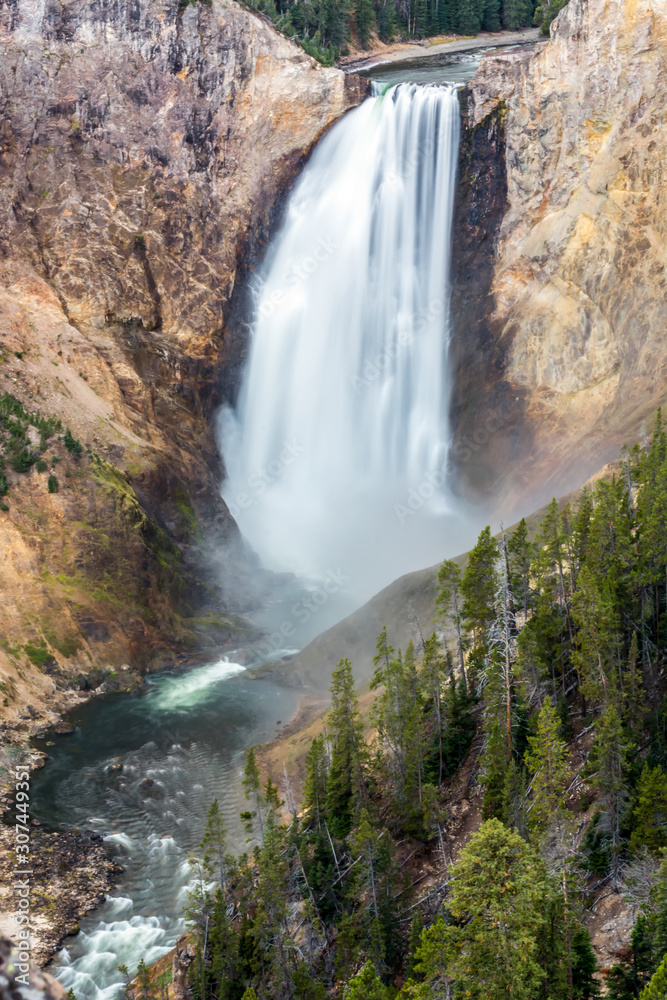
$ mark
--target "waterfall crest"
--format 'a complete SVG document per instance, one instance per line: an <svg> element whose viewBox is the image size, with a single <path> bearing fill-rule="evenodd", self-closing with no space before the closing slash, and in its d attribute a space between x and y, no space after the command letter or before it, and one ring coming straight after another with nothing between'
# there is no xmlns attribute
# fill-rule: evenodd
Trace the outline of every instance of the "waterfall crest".
<svg viewBox="0 0 667 1000"><path fill-rule="evenodd" d="M460 116L455 87L400 85L366 101L337 124L319 145L291 196L285 218L256 289L255 321L237 408L221 411L221 446L229 476L222 491L244 534L269 567L321 575L335 563L346 564L355 580L369 575L360 565L375 566L368 588L393 579L399 573L442 558L435 536L447 519L446 469L448 441L449 264Z"/></svg>

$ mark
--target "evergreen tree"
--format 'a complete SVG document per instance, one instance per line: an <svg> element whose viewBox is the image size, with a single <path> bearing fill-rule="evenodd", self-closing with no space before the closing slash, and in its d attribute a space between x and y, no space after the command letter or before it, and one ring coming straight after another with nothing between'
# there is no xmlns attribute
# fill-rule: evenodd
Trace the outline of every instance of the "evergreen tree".
<svg viewBox="0 0 667 1000"><path fill-rule="evenodd" d="M543 864L519 835L508 830L498 820L492 819L484 823L462 851L452 870L451 891L446 904L455 923L446 927L441 920L423 933L418 967L428 981L437 981L442 975L441 961L460 994L475 1000L533 1000L546 976L538 961L538 939L544 925L545 902L551 892Z"/></svg>
<svg viewBox="0 0 667 1000"><path fill-rule="evenodd" d="M610 835L612 855L612 866L615 889L619 887L619 859L621 847L621 824L626 792L626 774L628 751L619 714L613 702L607 708L599 720L596 729L596 736L591 755L591 764L596 769L595 782L601 794L605 809L604 818Z"/></svg>
<svg viewBox="0 0 667 1000"><path fill-rule="evenodd" d="M496 566L499 555L498 543L491 535L488 525L480 534L477 543L470 553L468 561L461 583L461 592L463 597L462 620L473 631L475 643L485 644L487 632L495 617L495 601L498 588L498 578Z"/></svg>
<svg viewBox="0 0 667 1000"><path fill-rule="evenodd" d="M567 4L570 0L545 0L547 1L538 5L535 12L534 23L540 27L543 35L548 36L550 31L550 25L557 15Z"/></svg>
<svg viewBox="0 0 667 1000"><path fill-rule="evenodd" d="M645 762L636 793L636 801L633 811L633 830L630 841L630 847L635 852L644 847L655 854L667 845L667 776L659 765L653 769Z"/></svg>
<svg viewBox="0 0 667 1000"><path fill-rule="evenodd" d="M396 13L394 0L378 0L377 6L376 17L380 40L386 43L391 43L394 39L396 32Z"/></svg>
<svg viewBox="0 0 667 1000"><path fill-rule="evenodd" d="M263 834L262 803L261 794L260 775L254 747L250 747L246 752L246 762L242 784L246 799L255 798L256 812L246 811L240 815L248 833L253 834L253 820L258 817L261 834Z"/></svg>
<svg viewBox="0 0 667 1000"><path fill-rule="evenodd" d="M479 9L479 4L474 0L459 0L456 19L456 27L459 33L470 36L475 35L479 32L482 20Z"/></svg>
<svg viewBox="0 0 667 1000"><path fill-rule="evenodd" d="M600 592L593 575L585 565L579 577L577 590L572 601L572 617L577 628L576 649L572 654L572 659L578 674L582 693L586 698L597 701L608 696L609 678L615 662L616 620L612 602L607 594Z"/></svg>
<svg viewBox="0 0 667 1000"><path fill-rule="evenodd" d="M215 874L221 890L224 895L227 863L227 839L226 830L217 799L216 797L208 810L207 821L200 847L203 853L204 864Z"/></svg>
<svg viewBox="0 0 667 1000"><path fill-rule="evenodd" d="M422 794L425 738L422 707L413 644L409 644L404 659L399 649L397 656L389 645L385 627L378 638L373 662L376 668L371 683L371 689L383 687L372 709L372 717L384 746L387 776L393 787L397 816L407 829L417 832L419 826Z"/></svg>
<svg viewBox="0 0 667 1000"><path fill-rule="evenodd" d="M436 606L441 622L446 625L451 624L455 630L458 661L465 687L467 691L467 682L464 653L464 640L462 624L462 607L461 574L459 566L451 560L445 560L440 567L438 575L439 588L436 597Z"/></svg>
<svg viewBox="0 0 667 1000"><path fill-rule="evenodd" d="M501 8L501 0L485 0L483 9L483 13L481 25L481 30L485 31L494 32L501 30L500 10Z"/></svg>
<svg viewBox="0 0 667 1000"><path fill-rule="evenodd" d="M485 789L482 810L483 819L505 819L505 789L511 760L508 756L504 732L501 724L497 718L491 720L486 743L482 760L483 772L480 781Z"/></svg>
<svg viewBox="0 0 667 1000"><path fill-rule="evenodd" d="M227 903L222 890L218 885L215 895L207 938L209 960L205 976L211 983L211 990L219 1000L234 1000L238 995L236 979L236 963L238 951L238 938L227 915Z"/></svg>
<svg viewBox="0 0 667 1000"><path fill-rule="evenodd" d="M367 944L366 949L378 973L383 973L393 963L397 925L397 916L394 898L397 888L397 873L391 840L385 831L380 833L371 825L367 812L362 810L360 824L351 839L351 848L357 864L353 886L355 898L368 900L364 909L364 922Z"/></svg>
<svg viewBox="0 0 667 1000"><path fill-rule="evenodd" d="M354 10L357 35L362 49L367 49L370 41L371 33L375 27L375 16L373 0L355 0Z"/></svg>
<svg viewBox="0 0 667 1000"><path fill-rule="evenodd" d="M360 972L348 982L343 993L343 1000L389 1000L390 996L388 991L376 973L372 963L367 961Z"/></svg>
<svg viewBox="0 0 667 1000"><path fill-rule="evenodd" d="M422 933L424 929L423 919L421 907L417 907L411 922L409 939L408 944L408 960L406 966L406 973L409 978L419 975L416 970L416 966L417 960L416 955L420 945Z"/></svg>
<svg viewBox="0 0 667 1000"><path fill-rule="evenodd" d="M332 675L332 707L327 719L331 748L331 762L329 772L327 792L327 813L332 831L338 836L345 837L352 827L353 819L365 802L366 797L364 772L365 748L363 737L363 723L360 716L351 665L348 659L340 660Z"/></svg>
<svg viewBox="0 0 667 1000"><path fill-rule="evenodd" d="M666 954L647 987L643 990L640 996L640 1000L665 1000L667 997L667 954Z"/></svg>
<svg viewBox="0 0 667 1000"><path fill-rule="evenodd" d="M315 822L319 830L326 810L326 791L328 764L326 747L324 737L313 737L310 749L305 760L306 773L304 780L302 805L305 811L308 822Z"/></svg>
<svg viewBox="0 0 667 1000"><path fill-rule="evenodd" d="M571 945L572 951L572 994L573 1000L596 1000L601 996L599 983L595 975L598 970L598 964L592 947L590 935L585 925L579 924L573 933Z"/></svg>
<svg viewBox="0 0 667 1000"><path fill-rule="evenodd" d="M502 11L502 22L505 30L517 30L530 24L532 19L532 5L525 0L503 0Z"/></svg>
<svg viewBox="0 0 667 1000"><path fill-rule="evenodd" d="M532 547L529 541L527 524L524 517L508 540L508 550L510 570L510 584L517 603L517 610L523 614L524 620L527 620L532 601L531 580L531 571ZM523 2L523 0L511 0L511 2Z"/></svg>
<svg viewBox="0 0 667 1000"><path fill-rule="evenodd" d="M286 926L288 913L288 870L285 846L284 830L278 824L272 811L266 815L263 842L257 857L258 876L256 894L256 913L251 927L258 961L256 970L261 984L271 986L272 996L278 1000L287 999L292 991L293 952L294 944Z"/></svg>
<svg viewBox="0 0 667 1000"><path fill-rule="evenodd" d="M667 953L667 852L663 852L663 859L659 870L657 883L654 894L655 900L654 938L653 943L654 950L658 960Z"/></svg>
<svg viewBox="0 0 667 1000"><path fill-rule="evenodd" d="M526 765L533 776L532 783L532 805L530 815L531 827L540 838L551 823L562 821L565 808L563 796L569 777L568 757L566 746L559 733L560 721L550 700L546 699L538 717L536 735L528 738L530 748L526 755Z"/></svg>

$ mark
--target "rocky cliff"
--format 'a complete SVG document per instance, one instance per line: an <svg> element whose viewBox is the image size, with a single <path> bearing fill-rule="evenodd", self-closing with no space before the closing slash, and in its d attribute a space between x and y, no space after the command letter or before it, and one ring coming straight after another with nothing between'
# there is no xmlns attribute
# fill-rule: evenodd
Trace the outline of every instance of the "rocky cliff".
<svg viewBox="0 0 667 1000"><path fill-rule="evenodd" d="M285 192L320 133L363 96L364 82L318 65L299 48L231 0L227 2L11 0L0 6L0 490L0 591L0 715L9 716L27 701L65 703L73 686L117 683L108 668L163 662L196 646L204 629L220 644L245 626L226 612L245 609L249 601L231 554L244 558L234 524L218 492L221 471L210 427L223 378L239 361L240 344L232 322L235 288L261 250ZM223 552L215 566L203 556Z"/></svg>
<svg viewBox="0 0 667 1000"><path fill-rule="evenodd" d="M456 369L454 410L457 438L456 458L467 488L503 490L510 506L521 496L524 505L575 485L636 437L643 421L665 398L667 382L665 267L667 263L667 174L667 3L663 0L572 0L553 24L548 43L485 57L464 98L465 121L455 255L454 306L458 316L454 355Z"/></svg>

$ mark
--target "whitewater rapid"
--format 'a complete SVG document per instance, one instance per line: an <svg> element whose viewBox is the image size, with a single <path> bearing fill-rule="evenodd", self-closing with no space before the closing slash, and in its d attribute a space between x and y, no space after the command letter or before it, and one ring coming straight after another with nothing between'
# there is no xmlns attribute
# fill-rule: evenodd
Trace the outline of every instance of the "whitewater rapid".
<svg viewBox="0 0 667 1000"><path fill-rule="evenodd" d="M46 766L32 777L32 797L36 815L48 826L71 825L98 833L125 869L115 890L100 907L80 920L81 932L68 939L54 961L56 977L81 1000L117 1000L123 996L123 977L117 966L125 963L133 974L141 958L150 964L169 951L186 930L183 910L193 875L187 856L198 848L210 802L218 797L232 852L246 849L246 834L238 815L246 807L241 782L246 746L269 739L295 711L298 695L265 681L249 679L242 665L221 659L183 672L166 672L148 677L145 689L135 694L96 699L74 712L75 732L49 745Z"/></svg>
<svg viewBox="0 0 667 1000"><path fill-rule="evenodd" d="M237 407L222 409L219 437L229 476L222 491L241 529L268 567L318 576L341 567L358 596L365 596L404 571L435 562L452 514L447 488L449 380L446 358L450 336L449 286L453 211L460 124L456 87L401 85L368 100L338 123L318 147L290 198L286 217L256 289L255 319Z"/></svg>

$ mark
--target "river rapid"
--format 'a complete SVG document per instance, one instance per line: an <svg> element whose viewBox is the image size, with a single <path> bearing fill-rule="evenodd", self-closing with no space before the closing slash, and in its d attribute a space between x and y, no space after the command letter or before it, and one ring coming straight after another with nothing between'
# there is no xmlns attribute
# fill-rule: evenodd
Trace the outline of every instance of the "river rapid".
<svg viewBox="0 0 667 1000"><path fill-rule="evenodd" d="M316 545L310 546L308 517L314 510L319 522L312 530L347 529L346 537L330 537L312 575L325 583L295 580L288 600L275 601L256 620L279 640L266 648L265 660L294 652L363 602L376 589L403 573L455 553L442 550L449 501L441 479L419 481L423 468L444 468L447 447L446 382L448 243L455 181L458 125L457 87L474 74L482 54L480 50L405 65L382 66L370 72L377 94L331 130L312 162L326 174L338 149L342 172L349 168L348 144L358 142L355 183L330 188L339 200L333 207L319 204L326 227L335 230L346 253L325 262L308 288L314 306L310 315L301 290L288 303L291 313L266 308L258 320L255 345L263 338L288 372L295 335L304 357L312 350L312 327L327 331L335 347L338 327L332 318L347 293L337 285L333 295L328 268L356 283L363 276L346 329L362 373L369 350L393 360L362 394L350 390L349 366L332 352L319 360L329 381L317 387L309 377L301 384L308 397L275 398L275 411L281 415L280 441L320 426L322 412L332 414L327 450L317 436L304 444L306 458L287 464L275 489L239 505L240 525L269 566L307 572ZM231 657L179 672L150 675L141 693L96 698L71 715L75 733L37 744L50 755L44 768L32 777L32 814L49 826L72 825L99 833L126 868L113 895L81 921L81 929L54 958L56 976L81 1000L116 1000L122 992L121 962L133 972L142 957L149 964L170 950L186 929L182 913L192 872L187 859L200 841L208 807L217 796L229 831L230 849L240 852L247 846L238 815L245 807L241 784L245 748L269 739L297 712L298 692L254 678ZM260 351L254 364L252 350L240 412L226 414L225 457L233 475L225 493L233 506L237 493L247 498L247 482L254 466L270 457L273 442L252 401L255 390L266 410L273 377ZM290 224L283 229L283 261L280 246L269 254L275 272L285 269L316 221L319 200L308 187L308 167L295 193ZM423 554L400 539L408 533L391 504L418 487L431 497ZM354 505L337 494L343 469L346 486L372 475L374 486L365 490L363 531L357 538L344 511ZM377 568L386 537L398 539L378 580L371 576L358 585L344 558L354 556ZM460 521L450 544L459 552L464 541ZM393 559L400 546L408 551L412 566ZM370 428L376 432L370 453L362 435ZM279 524L279 553L267 551ZM434 227L433 199L446 224ZM410 227L411 207L422 216L420 227ZM368 301L368 288L385 297L383 302ZM381 91L400 86L382 106ZM417 321L433 298L439 307ZM273 292L269 275L262 288L265 298ZM364 213L353 209L360 197L367 201ZM372 560L364 545L375 536ZM298 537L307 544L296 558ZM345 205L345 188L354 204Z"/></svg>

